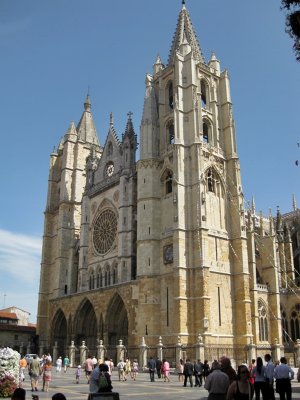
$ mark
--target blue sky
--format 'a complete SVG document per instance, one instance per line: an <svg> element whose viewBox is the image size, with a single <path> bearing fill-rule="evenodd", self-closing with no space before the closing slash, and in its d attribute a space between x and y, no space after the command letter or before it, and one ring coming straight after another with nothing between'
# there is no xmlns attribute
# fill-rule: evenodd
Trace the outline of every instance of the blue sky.
<svg viewBox="0 0 300 400"><path fill-rule="evenodd" d="M181 0L108 0L0 0L0 49L1 53L0 74L1 145L0 170L2 187L0 199L0 308L14 305L31 312L31 322L36 319L41 247L43 230L43 213L45 206L50 152L64 134L73 119L77 125L82 112L84 100L89 87L93 114L100 141L104 143L109 124L109 113L113 111L117 133L121 135L125 128L127 111L132 110L136 134L139 130L143 103L145 74L151 71L158 52L166 63L181 6ZM221 63L221 68L229 71L244 194L247 201L255 196L256 208L267 215L270 207L275 214L277 204L284 213L291 209L293 192L300 205L298 176L300 167L295 167L295 160L300 159L299 132L300 64L296 62L292 50L292 41L285 32L284 14L280 9L280 1L187 0L186 4L191 16L205 59L209 60L212 49Z"/></svg>

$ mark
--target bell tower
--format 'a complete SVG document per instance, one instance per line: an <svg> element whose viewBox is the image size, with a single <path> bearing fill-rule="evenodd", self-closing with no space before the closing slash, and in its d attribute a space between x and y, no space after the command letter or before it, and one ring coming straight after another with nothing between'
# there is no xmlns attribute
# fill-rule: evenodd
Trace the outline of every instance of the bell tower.
<svg viewBox="0 0 300 400"><path fill-rule="evenodd" d="M146 289L145 304L152 298L152 307L163 317L147 328L158 334L164 330L175 338L183 331L187 337L186 341L192 343L200 332L206 343L215 343L216 337L224 337L224 342L245 344L250 340L251 324L246 230L244 216L244 202L241 184L240 169L237 152L228 71L221 72L220 63L213 52L209 62L205 60L184 1L182 5L167 64L165 66L158 55L153 68L153 74L146 75L146 88L140 137L141 151L138 163L138 207L137 278L146 277L150 281ZM236 318L237 303L239 303L239 324L233 324Z"/></svg>

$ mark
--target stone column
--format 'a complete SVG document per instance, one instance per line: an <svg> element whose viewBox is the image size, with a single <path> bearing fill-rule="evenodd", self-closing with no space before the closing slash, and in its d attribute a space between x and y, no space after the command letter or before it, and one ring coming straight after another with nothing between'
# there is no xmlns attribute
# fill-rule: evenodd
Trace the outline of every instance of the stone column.
<svg viewBox="0 0 300 400"><path fill-rule="evenodd" d="M125 358L125 346L123 345L123 341L121 340L119 340L119 345L116 346L117 350L117 362L118 362L122 359L124 362Z"/></svg>
<svg viewBox="0 0 300 400"><path fill-rule="evenodd" d="M103 364L105 357L105 346L103 344L103 340L99 340L98 338L97 353L97 358L99 361L100 359Z"/></svg>
<svg viewBox="0 0 300 400"><path fill-rule="evenodd" d="M58 343L56 340L53 347L52 356L53 364L55 364L58 357Z"/></svg>
<svg viewBox="0 0 300 400"><path fill-rule="evenodd" d="M298 339L297 338L295 347L296 349L296 363L295 367L300 367L300 339Z"/></svg>
<svg viewBox="0 0 300 400"><path fill-rule="evenodd" d="M255 359L255 361L257 357L256 350L256 345L255 345L252 343L247 346L247 362L249 366L252 364L252 359Z"/></svg>
<svg viewBox="0 0 300 400"><path fill-rule="evenodd" d="M163 347L162 338L160 335L158 341L159 339L159 341L157 345L157 359L158 357L161 361L163 358Z"/></svg>
<svg viewBox="0 0 300 400"><path fill-rule="evenodd" d="M76 348L74 342L75 341L71 341L71 345L69 347L69 353L70 363L70 367L75 367L75 356Z"/></svg>
<svg viewBox="0 0 300 400"><path fill-rule="evenodd" d="M283 354L283 350L284 350L283 346L282 346L278 343L278 339L276 338L275 337L275 342L273 346L272 347L272 356L273 362L279 361Z"/></svg>
<svg viewBox="0 0 300 400"><path fill-rule="evenodd" d="M139 365L142 370L143 370L147 367L148 355L148 347L145 342L145 338L143 336L142 338L141 345L138 347L140 348L139 355Z"/></svg>
<svg viewBox="0 0 300 400"><path fill-rule="evenodd" d="M85 345L85 341L82 341L82 345L80 347L80 365L82 366L84 363L87 357L87 346Z"/></svg>
<svg viewBox="0 0 300 400"><path fill-rule="evenodd" d="M201 360L201 362L204 362L204 348L203 337L199 334L197 338L196 349L196 355L195 353L196 360Z"/></svg>
<svg viewBox="0 0 300 400"><path fill-rule="evenodd" d="M30 341L28 341L27 346L27 354L30 354L31 352L31 345Z"/></svg>
<svg viewBox="0 0 300 400"><path fill-rule="evenodd" d="M182 347L181 338L179 335L177 339L176 350L176 368L178 364L179 366L180 360L181 358L182 360Z"/></svg>
<svg viewBox="0 0 300 400"><path fill-rule="evenodd" d="M44 345L43 341L40 341L39 350L39 356L42 357L44 353Z"/></svg>

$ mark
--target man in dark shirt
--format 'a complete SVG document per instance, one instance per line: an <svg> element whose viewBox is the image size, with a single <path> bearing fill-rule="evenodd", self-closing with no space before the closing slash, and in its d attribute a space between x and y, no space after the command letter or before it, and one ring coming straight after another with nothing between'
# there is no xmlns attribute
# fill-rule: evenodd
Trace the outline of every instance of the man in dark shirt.
<svg viewBox="0 0 300 400"><path fill-rule="evenodd" d="M158 358L157 357L156 364L156 369L159 380L161 377L161 373L162 361Z"/></svg>
<svg viewBox="0 0 300 400"><path fill-rule="evenodd" d="M193 383L192 378L194 372L194 368L192 362L191 364L190 359L187 359L185 364L184 365L184 372L183 370L184 378L184 385L182 386L186 387L187 383L187 379L189 379L190 385L192 387L193 387Z"/></svg>
<svg viewBox="0 0 300 400"><path fill-rule="evenodd" d="M228 375L229 380L230 384L234 381L237 380L237 375L234 369L232 368L230 359L227 357L223 356L220 360L221 366L221 370Z"/></svg>
<svg viewBox="0 0 300 400"><path fill-rule="evenodd" d="M154 375L156 368L156 363L154 359L152 358L154 357L150 357L149 362L148 360L148 365L150 376L150 381L153 382L154 382Z"/></svg>
<svg viewBox="0 0 300 400"><path fill-rule="evenodd" d="M194 366L195 384L195 386L197 386L201 387L202 385L202 379L203 369L203 365L199 359L197 362L195 360Z"/></svg>

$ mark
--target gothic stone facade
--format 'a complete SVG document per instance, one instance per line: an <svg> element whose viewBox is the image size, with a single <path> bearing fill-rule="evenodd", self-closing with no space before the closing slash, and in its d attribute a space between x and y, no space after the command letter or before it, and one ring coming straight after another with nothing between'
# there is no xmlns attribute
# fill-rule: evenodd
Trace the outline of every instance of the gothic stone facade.
<svg viewBox="0 0 300 400"><path fill-rule="evenodd" d="M56 150L51 156L47 205L46 209L37 326L41 347L51 348L56 341L61 352L73 341L78 347L83 339L91 351L95 351L97 340L102 339L105 345L116 345L120 338L126 346L138 346L144 336L149 347L154 346L161 335L165 346L175 346L179 339L188 348L196 343L198 335L202 335L206 353L215 347L236 349L241 360L246 358L248 349L273 351L277 359L282 349L283 341L281 319L281 289L285 288L284 297L295 280L290 236L279 223L273 227L273 218L257 218L254 207L245 210L231 101L229 75L225 69L222 73L219 62L214 54L207 63L204 59L188 12L184 3L180 12L168 62L165 66L159 56L154 65L153 75L147 74L144 106L140 134L140 159L136 162L137 141L130 112L121 141L115 134L112 115L106 141L103 147L99 143L91 111L90 98L86 100L83 115L77 127L72 124Z"/></svg>

